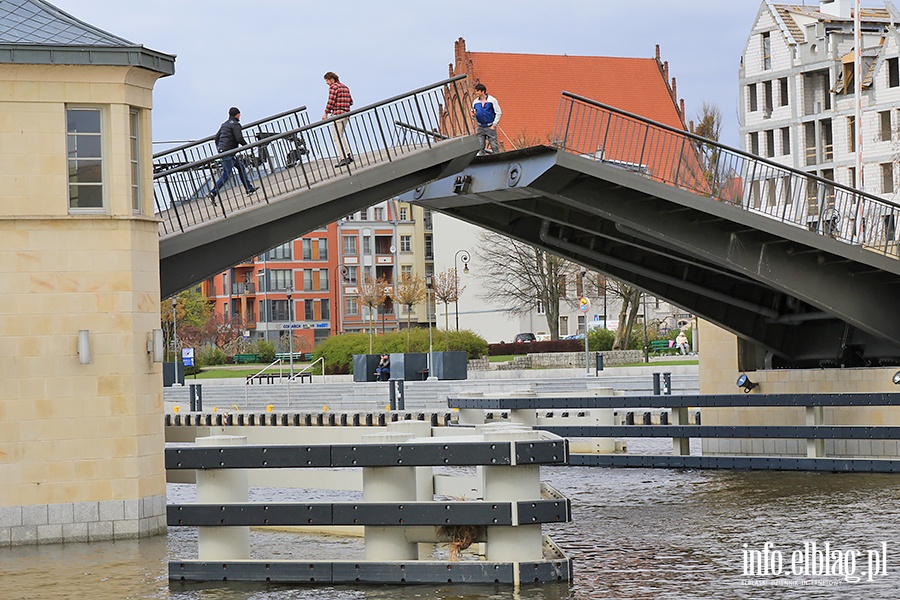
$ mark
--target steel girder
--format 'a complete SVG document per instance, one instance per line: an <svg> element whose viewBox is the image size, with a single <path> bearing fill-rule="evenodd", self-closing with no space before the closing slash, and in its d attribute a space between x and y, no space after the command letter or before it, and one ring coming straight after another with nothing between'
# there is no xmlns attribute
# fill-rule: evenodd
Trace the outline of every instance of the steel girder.
<svg viewBox="0 0 900 600"><path fill-rule="evenodd" d="M900 287L900 261L759 214L670 186L613 165L545 148L537 148L477 160L460 174L431 183L411 193L411 198L455 217L539 247L630 284L688 310L757 345L775 366L895 364L900 361L900 320L893 319L893 295Z"/></svg>

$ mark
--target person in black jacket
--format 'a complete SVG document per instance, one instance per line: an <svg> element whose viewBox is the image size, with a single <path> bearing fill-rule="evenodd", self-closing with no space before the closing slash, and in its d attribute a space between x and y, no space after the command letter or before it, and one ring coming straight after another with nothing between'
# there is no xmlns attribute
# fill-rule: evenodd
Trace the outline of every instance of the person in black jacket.
<svg viewBox="0 0 900 600"><path fill-rule="evenodd" d="M229 119L221 125L215 137L215 141L218 152L222 153L236 148L240 145L246 145L247 143L242 134L242 127L240 123L240 110L236 107L230 107L229 112ZM234 154L222 158L222 173L209 192L209 197L215 206L218 191L227 181L231 175L233 168L237 168L239 177L248 194L254 193L258 189L249 183L243 164Z"/></svg>

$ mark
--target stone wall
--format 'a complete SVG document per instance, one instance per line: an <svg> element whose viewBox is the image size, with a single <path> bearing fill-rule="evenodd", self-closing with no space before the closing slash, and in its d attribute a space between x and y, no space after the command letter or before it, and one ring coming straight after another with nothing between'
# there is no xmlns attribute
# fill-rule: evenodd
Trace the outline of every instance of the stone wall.
<svg viewBox="0 0 900 600"><path fill-rule="evenodd" d="M514 356L512 362L491 363L488 357L482 357L468 362L468 370L516 370L538 368L580 368L585 367L585 352L559 352L557 353L534 353ZM623 351L603 351L604 366L611 366L636 363L643 361L643 354L641 350L627 350ZM594 369L596 358L596 352L590 352L590 368Z"/></svg>

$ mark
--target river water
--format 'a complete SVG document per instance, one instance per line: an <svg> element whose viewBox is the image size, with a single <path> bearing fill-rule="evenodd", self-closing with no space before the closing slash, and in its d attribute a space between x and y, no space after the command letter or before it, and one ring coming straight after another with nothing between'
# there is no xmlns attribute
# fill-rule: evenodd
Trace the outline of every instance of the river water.
<svg viewBox="0 0 900 600"><path fill-rule="evenodd" d="M547 584L514 590L500 586L465 586L299 587L247 585L186 585L167 581L167 560L196 557L196 529L171 527L168 536L134 541L0 549L0 599L49 599L296 600L329 598L338 600L489 599L501 600L631 598L637 599L734 598L900 598L900 479L897 475L551 467L542 469L542 478L569 497L573 505L573 522L544 528L574 560L575 578L571 584ZM351 559L364 556L360 539L253 531L250 552L254 558ZM782 558L783 575L744 575L744 557L747 550L755 551L756 565L776 568L777 552ZM815 575L816 561L803 558L819 556L828 542L832 576ZM192 494L192 486L169 486L170 498ZM798 575L790 574L792 556Z"/></svg>

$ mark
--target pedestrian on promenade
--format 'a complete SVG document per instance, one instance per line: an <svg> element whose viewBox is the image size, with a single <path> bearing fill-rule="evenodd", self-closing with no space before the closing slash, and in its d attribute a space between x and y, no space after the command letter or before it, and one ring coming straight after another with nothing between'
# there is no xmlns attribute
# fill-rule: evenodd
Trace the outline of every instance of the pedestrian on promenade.
<svg viewBox="0 0 900 600"><path fill-rule="evenodd" d="M329 93L327 102L322 120L349 112L353 103L349 87L342 83L336 73L329 71L323 76L329 87ZM334 121L332 133L336 150L342 158L335 166L337 168L345 166L355 161L346 138L345 131L348 119L344 118Z"/></svg>
<svg viewBox="0 0 900 600"><path fill-rule="evenodd" d="M473 104L472 113L477 123L477 134L481 142L481 149L478 154L486 153L485 146L489 144L491 153L499 152L498 138L496 129L502 114L500 106L496 98L488 94L486 86L478 82L474 87L476 98Z"/></svg>
<svg viewBox="0 0 900 600"><path fill-rule="evenodd" d="M390 359L388 354L381 354L379 364L376 369L376 375L378 381L388 381L390 377Z"/></svg>
<svg viewBox="0 0 900 600"><path fill-rule="evenodd" d="M242 134L242 127L240 123L240 110L236 107L230 107L229 112L229 118L220 127L215 137L215 143L219 153L227 152L247 143ZM233 154L222 158L222 173L209 192L209 197L215 207L218 191L228 180L232 173L232 169L236 167L241 182L244 186L247 194L253 194L258 189L250 184L243 163Z"/></svg>

